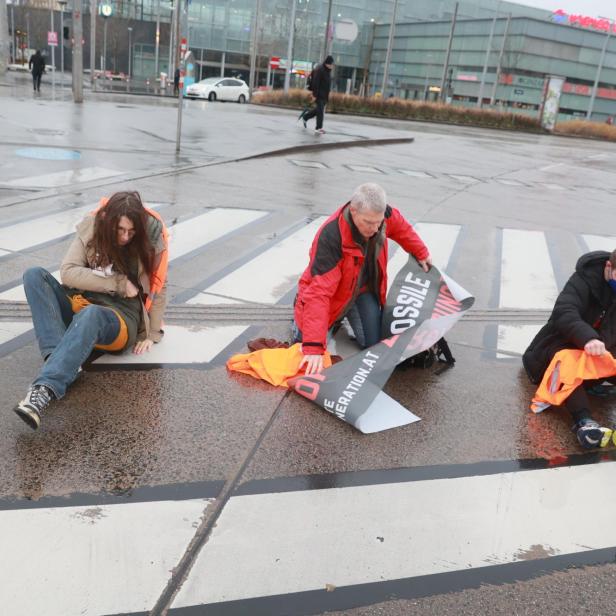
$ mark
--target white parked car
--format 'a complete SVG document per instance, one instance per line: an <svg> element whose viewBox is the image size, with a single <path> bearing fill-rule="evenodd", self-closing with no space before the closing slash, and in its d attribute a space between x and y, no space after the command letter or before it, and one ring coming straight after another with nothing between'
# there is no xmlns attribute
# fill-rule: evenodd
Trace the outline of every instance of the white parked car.
<svg viewBox="0 0 616 616"><path fill-rule="evenodd" d="M244 103L248 101L249 97L249 87L243 80L234 78L219 78L209 78L202 80L187 87L185 96L191 98L200 98L212 101L220 100L225 101L234 101L240 103Z"/></svg>

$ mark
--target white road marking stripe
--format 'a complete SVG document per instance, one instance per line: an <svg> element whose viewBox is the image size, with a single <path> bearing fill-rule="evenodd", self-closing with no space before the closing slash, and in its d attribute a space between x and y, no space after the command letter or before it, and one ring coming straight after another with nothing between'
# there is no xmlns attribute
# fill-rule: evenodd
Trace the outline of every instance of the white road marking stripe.
<svg viewBox="0 0 616 616"><path fill-rule="evenodd" d="M455 225L423 222L413 226L428 248L432 256L433 262L440 269L445 269L450 259L460 232L460 225ZM408 259L408 254L399 246L395 253L390 259L388 265L388 291L395 277Z"/></svg>
<svg viewBox="0 0 616 616"><path fill-rule="evenodd" d="M611 253L616 247L616 237L612 236L602 236L598 235L584 234L582 236L585 242L588 247L589 251L605 250Z"/></svg>
<svg viewBox="0 0 616 616"><path fill-rule="evenodd" d="M25 291L23 285L17 285L0 293L0 300L11 301L26 301ZM56 270L51 272L52 276L56 278L59 282L60 278L60 270Z"/></svg>
<svg viewBox="0 0 616 616"><path fill-rule="evenodd" d="M513 357L505 353L515 353L522 355L532 340L543 324L499 324L497 338L497 359L510 359ZM498 350L504 352L499 354Z"/></svg>
<svg viewBox="0 0 616 616"><path fill-rule="evenodd" d="M616 545L616 527L613 522L616 493L606 488L613 480L615 462L451 479L231 497L172 606L181 607L323 589L329 584L338 587L414 577L522 561L549 555L576 553ZM579 524L585 508L572 486L582 486L593 498L593 524Z"/></svg>
<svg viewBox="0 0 616 616"><path fill-rule="evenodd" d="M350 164L346 166L351 170L355 171L367 173L382 174L383 172L379 169L372 167L373 166L361 165Z"/></svg>
<svg viewBox="0 0 616 616"><path fill-rule="evenodd" d="M5 343L30 330L32 326L29 321L20 321L16 322L8 321L0 321L0 345Z"/></svg>
<svg viewBox="0 0 616 616"><path fill-rule="evenodd" d="M503 229L502 238L501 277L500 284L499 307L522 309L551 309L558 294L557 287L546 240L543 232L509 229Z"/></svg>
<svg viewBox="0 0 616 616"><path fill-rule="evenodd" d="M86 167L36 176L31 176L20 178L1 183L4 185L19 187L27 187L48 188L92 181L99 179L120 175L127 173L124 171L113 170L100 167Z"/></svg>
<svg viewBox="0 0 616 616"><path fill-rule="evenodd" d="M85 614L96 616L111 614L148 611L152 608L195 532L195 528L210 501L204 500L167 501L94 506L1 511L0 516L0 542L3 554L0 564L0 577L2 581L2 602L7 613L13 616ZM24 579L33 574L36 578L36 591L26 591Z"/></svg>
<svg viewBox="0 0 616 616"><path fill-rule="evenodd" d="M176 364L207 363L211 361L225 348L245 331L248 327L244 325L204 327L189 327L165 325L165 334L161 342L154 345L150 352L139 355L134 354L129 350L119 355L104 354L92 363L99 364L136 364Z"/></svg>
<svg viewBox="0 0 616 616"><path fill-rule="evenodd" d="M179 223L169 229L170 236L169 255L170 262L201 247L238 228L265 216L267 212L255 210L216 208L205 213ZM0 300L13 301L26 301L23 285L18 285L0 293ZM58 269L51 274L60 281L60 274Z"/></svg>
<svg viewBox="0 0 616 616"><path fill-rule="evenodd" d="M89 213L97 208L99 204L87 204L89 205L45 215L39 218L16 223L0 228L0 248L9 251L20 251L32 248L37 245L49 242L71 234L75 232L75 226ZM148 203L147 206L154 209L159 208L161 204L152 204ZM0 255L5 254L4 250L0 250Z"/></svg>
<svg viewBox="0 0 616 616"><path fill-rule="evenodd" d="M451 178L461 183L470 185L480 183L480 180L474 177L465 175L453 174L446 174Z"/></svg>
<svg viewBox="0 0 616 616"><path fill-rule="evenodd" d="M276 303L296 285L303 270L308 264L310 246L314 236L326 217L319 218L274 245L223 278L214 283L192 298L186 303L210 305L224 303L239 303L243 301L261 303Z"/></svg>
<svg viewBox="0 0 616 616"><path fill-rule="evenodd" d="M205 213L177 224L169 228L170 236L170 249L169 256L170 260L176 259L221 237L239 228L266 216L267 212L259 210L224 208L215 208Z"/></svg>

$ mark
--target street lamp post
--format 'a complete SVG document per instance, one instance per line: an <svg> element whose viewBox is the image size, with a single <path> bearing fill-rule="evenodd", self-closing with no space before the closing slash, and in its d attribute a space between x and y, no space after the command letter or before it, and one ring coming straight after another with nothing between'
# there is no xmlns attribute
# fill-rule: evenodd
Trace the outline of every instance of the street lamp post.
<svg viewBox="0 0 616 616"><path fill-rule="evenodd" d="M132 75L132 45L131 40L133 27L129 27L127 28L128 32L128 79L130 82Z"/></svg>
<svg viewBox="0 0 616 616"><path fill-rule="evenodd" d="M55 46L51 44L51 56L53 68L52 73L52 98L55 94ZM50 32L54 32L54 23L53 4L53 0L50 0L49 4L50 6L50 26L51 24Z"/></svg>
<svg viewBox="0 0 616 616"><path fill-rule="evenodd" d="M591 119L595 101L597 93L598 85L605 58L606 52L614 25L611 19L609 21L610 24L607 36L604 41L597 69L586 116L586 121Z"/></svg>
<svg viewBox="0 0 616 616"><path fill-rule="evenodd" d="M61 91L63 95L64 79L64 24L63 19L64 9L67 3L67 0L58 0L61 10L61 25L59 39L60 48L61 64Z"/></svg>
<svg viewBox="0 0 616 616"><path fill-rule="evenodd" d="M104 18L103 39L103 59L101 63L101 69L103 73L103 78L105 77L106 67L107 45L107 32L108 18L112 15L113 11L112 5L108 3L105 3L100 6L100 15Z"/></svg>

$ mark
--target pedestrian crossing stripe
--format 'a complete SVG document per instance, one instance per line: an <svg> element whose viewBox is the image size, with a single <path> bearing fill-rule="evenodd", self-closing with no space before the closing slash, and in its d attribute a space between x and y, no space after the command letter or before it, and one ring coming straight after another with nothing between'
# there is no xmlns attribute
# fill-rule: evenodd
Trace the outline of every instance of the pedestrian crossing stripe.
<svg viewBox="0 0 616 616"><path fill-rule="evenodd" d="M6 510L0 512L0 542L4 551L0 563L0 576L3 581L2 600L9 614L15 615L44 614L48 616L61 616L86 613L99 616L132 612L150 612L169 578L169 573L181 558L212 500L201 499L129 503L106 505ZM32 569L32 554L36 554L36 568L40 573L36 592L24 592L22 572Z"/></svg>
<svg viewBox="0 0 616 616"><path fill-rule="evenodd" d="M38 217L8 223L0 226L0 257L10 254L33 250L42 246L61 241L71 236L75 231L75 226L89 213L98 207L98 203L92 203L87 205L55 212ZM147 203L148 207L157 210L162 209L164 204L158 203Z"/></svg>
<svg viewBox="0 0 616 616"><path fill-rule="evenodd" d="M92 366L140 366L147 365L155 367L166 367L179 366L190 367L190 364L209 364L222 350L226 348L241 336L249 327L244 325L190 326L166 325L164 337L162 343L155 344L149 352L139 355L134 354L130 350L120 355L104 353L92 362Z"/></svg>
<svg viewBox="0 0 616 616"><path fill-rule="evenodd" d="M277 303L296 286L300 274L308 264L309 249L316 233L326 219L323 215L268 248L228 274L209 285L196 295L187 300L188 304L212 305L225 303L234 304L245 302L271 304Z"/></svg>
<svg viewBox="0 0 616 616"><path fill-rule="evenodd" d="M189 257L199 250L224 237L237 232L243 227L264 218L269 212L258 210L223 208L214 208L178 223L169 227L170 242L169 247L169 256L170 264L183 257ZM26 301L23 285L14 285L0 293L0 300L9 301ZM59 280L60 276L59 268L52 272L53 276Z"/></svg>
<svg viewBox="0 0 616 616"><path fill-rule="evenodd" d="M498 308L529 309L551 309L558 294L555 276L544 232L540 231L509 229L502 229L500 287Z"/></svg>
<svg viewBox="0 0 616 616"><path fill-rule="evenodd" d="M610 549L612 561L616 535L612 519L616 496L613 491L601 489L610 482L616 462L508 472L483 475L277 493L247 494L230 498L174 600L170 614L182 614L182 608L199 605L205 613L283 614L293 610L293 601L304 601L318 591L327 605L329 587L337 593L349 587L358 596L363 588L375 588L387 582L405 582L422 597L422 587L443 588L447 575L465 575L470 568L480 580L493 576L489 568L540 560L542 565L553 558L558 568L567 566L562 562L586 554L595 558L603 550ZM586 485L597 498L593 524L579 524L580 499L562 497L571 493L571 485ZM554 525L553 512L557 502L559 523ZM323 524L323 512L327 511L327 524Z"/></svg>
<svg viewBox="0 0 616 616"><path fill-rule="evenodd" d="M142 615L151 611L170 586L175 592L169 609L170 616L198 613L281 616L290 613L323 613L396 598L409 599L535 577L546 572L613 561L616 533L610 518L616 504L615 492L600 488L609 485L616 462L609 452L599 458L580 454L558 464L542 459L522 461L512 460L248 480L238 486L210 524L207 542L199 541L208 527L201 523L212 507L212 490L218 493L224 481L208 486L185 484L162 486L166 498L117 503L87 495L60 503L54 498L0 505L0 539L3 549L0 571L6 590L2 599L10 614L61 616L70 613ZM569 496L572 485L586 485L596 496L594 525L577 524L584 503ZM23 593L23 571L31 565L31 553L38 554L37 567L46 573L37 579L37 593ZM555 503L559 513L559 525L552 521ZM328 511L328 524L322 524L323 511ZM455 510L456 516L441 513Z"/></svg>
<svg viewBox="0 0 616 616"><path fill-rule="evenodd" d="M511 359L512 357L519 361L519 357L523 354L534 337L542 327L544 323L538 324L499 324L497 331L497 347L496 359Z"/></svg>
<svg viewBox="0 0 616 616"><path fill-rule="evenodd" d="M108 178L124 174L125 171L114 170L101 167L84 167L35 176L29 176L2 182L1 185L13 187L34 188L51 188L89 182L105 178Z"/></svg>
<svg viewBox="0 0 616 616"><path fill-rule="evenodd" d="M612 253L616 248L616 236L607 236L587 234L583 234L582 238L589 251L603 250Z"/></svg>

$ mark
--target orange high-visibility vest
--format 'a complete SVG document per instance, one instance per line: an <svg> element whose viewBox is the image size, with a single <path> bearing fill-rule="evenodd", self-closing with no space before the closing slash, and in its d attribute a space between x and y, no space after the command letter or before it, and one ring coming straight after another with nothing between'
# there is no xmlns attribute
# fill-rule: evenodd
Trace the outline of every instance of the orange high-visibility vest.
<svg viewBox="0 0 616 616"><path fill-rule="evenodd" d="M602 379L616 375L616 359L608 352L600 356L591 356L582 350L574 349L565 349L556 353L545 372L542 381L533 398L530 409L537 414L550 406L557 406L563 404L570 394L586 380Z"/></svg>
<svg viewBox="0 0 616 616"><path fill-rule="evenodd" d="M304 356L301 350L301 343L297 343L288 348L267 348L244 354L236 354L228 360L226 365L229 371L240 372L265 381L276 386L288 387L287 381L299 374L304 374L304 369L298 368ZM331 355L326 351L323 356L323 362L325 369L331 366Z"/></svg>
<svg viewBox="0 0 616 616"><path fill-rule="evenodd" d="M145 309L149 312L155 297L163 288L167 277L168 263L168 244L169 236L168 231L160 214L154 210L144 206L146 212L161 222L162 226L162 234L165 247L150 277L150 292L147 297L145 303ZM109 198L101 198L99 207L93 213L95 214L103 207L107 205Z"/></svg>

